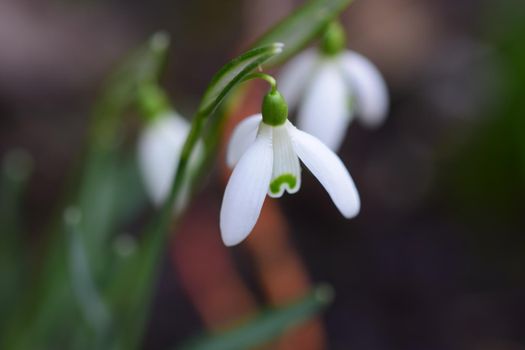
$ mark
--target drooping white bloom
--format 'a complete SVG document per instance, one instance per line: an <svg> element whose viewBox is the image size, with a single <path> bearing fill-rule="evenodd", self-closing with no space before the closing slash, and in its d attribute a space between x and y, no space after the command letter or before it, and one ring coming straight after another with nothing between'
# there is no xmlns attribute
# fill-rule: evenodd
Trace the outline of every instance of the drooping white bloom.
<svg viewBox="0 0 525 350"><path fill-rule="evenodd" d="M175 176L183 145L190 130L190 123L174 112L169 112L156 118L150 125L148 125L141 135L138 144L138 157L139 167L144 180L144 184L147 192L154 204L158 206L162 205L167 198L172 185L173 177ZM180 209L186 200L189 193L187 186L184 185L180 194L176 201L175 208L176 211ZM202 150L199 144L189 163L189 170L191 170L197 156Z"/></svg>
<svg viewBox="0 0 525 350"><path fill-rule="evenodd" d="M256 114L246 119L237 126L232 136L227 153L227 162L230 167L235 166L224 193L220 216L220 224L222 239L227 246L236 245L246 238L253 228L259 216L266 194L272 197L281 197L284 192L295 193L300 189L301 175L300 159L324 187L336 206L345 217L352 218L359 212L360 200L352 178L342 162L332 151L316 138L305 132L299 130L286 120L283 124L275 126L269 125L264 122L261 114Z"/></svg>
<svg viewBox="0 0 525 350"><path fill-rule="evenodd" d="M280 84L280 90L288 102L291 108L297 107L297 124L299 128L317 137L333 150L337 151L341 145L348 126L355 117L367 127L374 127L380 125L384 120L387 113L389 102L387 87L378 69L365 57L355 52L348 50L344 50L333 55L327 55L316 49L310 49L299 55L284 67L279 80Z"/></svg>

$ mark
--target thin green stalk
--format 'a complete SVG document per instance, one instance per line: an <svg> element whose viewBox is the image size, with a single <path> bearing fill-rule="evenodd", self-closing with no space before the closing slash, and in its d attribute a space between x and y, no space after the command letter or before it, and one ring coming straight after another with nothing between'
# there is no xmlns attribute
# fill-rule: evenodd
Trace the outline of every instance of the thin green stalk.
<svg viewBox="0 0 525 350"><path fill-rule="evenodd" d="M275 78L268 74L260 72L257 72L250 74L247 76L242 80L243 82L256 79L260 79L264 80L270 85L271 89L272 92L276 91L277 87L277 83L275 79Z"/></svg>

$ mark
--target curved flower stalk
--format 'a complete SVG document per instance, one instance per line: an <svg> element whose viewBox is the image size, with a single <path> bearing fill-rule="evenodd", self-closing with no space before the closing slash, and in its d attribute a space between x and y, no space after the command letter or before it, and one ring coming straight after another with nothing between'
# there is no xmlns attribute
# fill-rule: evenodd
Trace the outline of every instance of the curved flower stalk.
<svg viewBox="0 0 525 350"><path fill-rule="evenodd" d="M360 210L360 201L358 193L351 176L338 156L334 153L318 139L296 128L287 120L288 110L284 97L274 87L264 98L261 113L249 117L239 124L234 131L227 152L227 162L230 167L235 166L224 193L220 216L220 224L222 239L227 246L237 245L248 236L258 219L266 194L272 197L281 197L285 192L294 193L299 190L301 183L300 159L324 187L336 206L346 218L354 217Z"/></svg>
<svg viewBox="0 0 525 350"><path fill-rule="evenodd" d="M182 148L190 130L190 123L173 111L169 111L159 115L147 126L140 136L138 147L138 160L141 173L144 179L144 183L147 192L153 202L157 206L161 206L167 198L172 184L173 178L176 172ZM181 210L189 195L189 187L186 180L180 195L175 204L175 212ZM190 160L189 172L193 170L197 159L202 153L202 145L198 144L198 148Z"/></svg>
<svg viewBox="0 0 525 350"><path fill-rule="evenodd" d="M345 39L343 30L339 24L333 22L327 29L320 49L310 49L296 57L283 68L280 78L280 89L292 108L297 107L298 118L297 122L299 128L317 137L333 150L337 151L341 145L349 125L355 116L367 127L376 127L384 121L387 113L389 102L387 87L378 69L365 57L353 51L344 49Z"/></svg>

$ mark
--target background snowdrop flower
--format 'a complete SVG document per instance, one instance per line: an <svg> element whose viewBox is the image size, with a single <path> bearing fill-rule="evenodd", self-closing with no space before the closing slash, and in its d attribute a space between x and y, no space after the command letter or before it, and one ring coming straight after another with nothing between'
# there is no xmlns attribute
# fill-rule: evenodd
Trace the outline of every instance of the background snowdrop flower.
<svg viewBox="0 0 525 350"><path fill-rule="evenodd" d="M141 173L143 177L146 190L155 205L158 206L162 205L168 196L174 176L176 172L183 145L190 130L190 123L176 113L172 111L158 116L146 128L140 136L138 147L138 160ZM177 211L182 208L189 194L189 189L187 185L184 185L180 195L176 200L175 209ZM189 171L195 167L191 165L195 163L195 159L202 151L202 146L198 145L196 150L190 160Z"/></svg>
<svg viewBox="0 0 525 350"><path fill-rule="evenodd" d="M332 23L326 30L320 49L310 49L299 55L283 68L280 79L280 89L292 108L297 107L298 118L297 123L299 128L317 137L333 150L337 151L340 147L344 138L348 126L355 116L366 126L373 127L380 125L384 120L387 113L389 102L387 87L377 68L365 57L355 52L344 49L345 39L343 28L337 23Z"/></svg>
<svg viewBox="0 0 525 350"><path fill-rule="evenodd" d="M345 217L352 218L359 212L360 200L351 176L338 156L316 138L294 127L287 119L288 108L284 99L279 92L273 90L264 97L262 113L248 117L237 126L232 135L227 153L228 166L235 167L224 192L220 216L220 224L222 239L227 246L236 245L246 238L253 228L259 216L266 194L272 197L281 197L285 192L294 193L300 189L301 175L300 159L324 187L336 206Z"/></svg>

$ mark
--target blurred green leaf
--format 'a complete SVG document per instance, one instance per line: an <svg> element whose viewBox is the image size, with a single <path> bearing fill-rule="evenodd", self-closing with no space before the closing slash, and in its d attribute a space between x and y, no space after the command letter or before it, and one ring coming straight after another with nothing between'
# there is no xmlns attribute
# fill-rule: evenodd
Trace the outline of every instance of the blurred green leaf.
<svg viewBox="0 0 525 350"><path fill-rule="evenodd" d="M32 169L32 158L24 150L11 150L3 157L0 172L0 329L3 329L8 316L16 304L19 297L19 292L27 281L26 261L27 255L23 250L23 233L21 208L22 200Z"/></svg>
<svg viewBox="0 0 525 350"><path fill-rule="evenodd" d="M141 181L136 168L135 156L124 156L127 152L123 148L123 118L126 112L135 102L142 86L158 80L158 76L165 59L169 39L164 33L157 33L142 47L125 60L110 77L95 105L92 117L92 125L82 166L77 174L78 179L70 184L70 192L64 201L66 205L78 208L83 218L80 229L83 248L86 254L86 264L89 265L96 283L110 279L108 265L114 257L113 246L108 243L112 238L118 225L127 214L143 202L144 197L141 192ZM18 308L0 338L0 348L13 349L56 348L57 344L68 344L75 335L86 336L81 329L82 324L70 321L80 316L70 281L68 237L61 222L62 212L58 212L59 218L55 221L51 231L49 246L39 278L32 287L27 289L23 299L22 308Z"/></svg>
<svg viewBox="0 0 525 350"><path fill-rule="evenodd" d="M16 149L8 152L2 160L0 172L0 226L2 229L0 236L1 241L6 240L17 239L16 234L20 234L21 225L20 221L21 217L20 211L22 202L22 196L27 185L28 180L32 171L32 157L24 151ZM5 245L0 245L0 249L6 249Z"/></svg>
<svg viewBox="0 0 525 350"><path fill-rule="evenodd" d="M282 54L276 57L269 62L270 65L280 64L295 54L303 48L310 42L321 34L327 25L339 15L353 0L311 0L288 16L257 40L254 46L258 46L274 42L279 42L284 44L284 48Z"/></svg>
<svg viewBox="0 0 525 350"><path fill-rule="evenodd" d="M246 323L240 324L231 330L205 336L196 339L181 347L184 350L241 350L253 348L257 346L266 344L279 336L290 328L303 322L325 309L333 300L333 292L331 287L322 285L315 288L310 294L303 298L286 306L265 311Z"/></svg>
<svg viewBox="0 0 525 350"><path fill-rule="evenodd" d="M69 261L68 265L70 270L72 288L81 312L87 322L91 327L98 338L104 334L110 323L110 315L100 296L98 289L94 282L90 264L84 248L83 238L80 229L80 224L82 220L81 214L78 208L71 207L66 209L64 216L64 223L69 241Z"/></svg>

